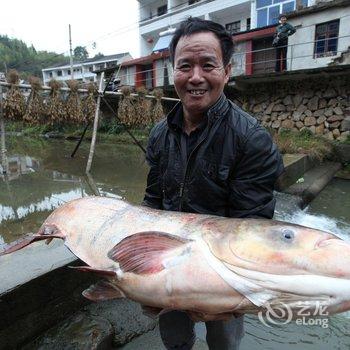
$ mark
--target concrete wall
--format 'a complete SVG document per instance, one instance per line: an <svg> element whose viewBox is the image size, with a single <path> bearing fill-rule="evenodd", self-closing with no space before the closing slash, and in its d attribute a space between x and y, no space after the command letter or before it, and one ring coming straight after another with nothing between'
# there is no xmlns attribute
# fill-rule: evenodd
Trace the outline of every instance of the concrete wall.
<svg viewBox="0 0 350 350"><path fill-rule="evenodd" d="M342 52L346 51L350 45L350 7L345 8L335 8L324 11L290 19L290 23L297 28L296 33L289 38L288 59L288 70L293 70L322 67L326 66L333 61L333 59L340 56ZM330 21L340 19L339 29L338 52L336 56L314 58L315 32L316 25L322 23Z"/></svg>
<svg viewBox="0 0 350 350"><path fill-rule="evenodd" d="M235 44L234 51L231 62L232 64L232 76L235 76L244 75L246 70L246 53L245 55L246 47L246 42L239 42Z"/></svg>
<svg viewBox="0 0 350 350"><path fill-rule="evenodd" d="M243 19L245 24L245 19L250 16L250 0L221 0L207 1L203 1L182 7L177 7L166 14L159 17L155 17L140 24L140 48L141 56L147 56L151 51L146 42L148 36L154 36L156 37L157 33L166 29L170 26L175 26L190 16L205 18L210 18L217 21L222 24L233 22L233 21ZM162 4L167 2L163 1L150 4L147 9L143 8L139 12L153 12ZM236 11L236 18L234 15L234 7L244 4L247 9L245 14L241 17L241 10ZM229 17L224 20L224 17L228 15L227 9L231 10ZM176 6L177 2L172 0L173 4ZM141 1L140 5L143 6Z"/></svg>
<svg viewBox="0 0 350 350"><path fill-rule="evenodd" d="M127 85L134 86L135 84L135 78L136 70L136 66L126 66L128 67L123 67L121 68L119 73L119 77L121 81L121 85Z"/></svg>
<svg viewBox="0 0 350 350"><path fill-rule="evenodd" d="M173 85L173 70L172 65L168 57L164 59L160 59L155 61L154 67L155 71L154 71L156 79L155 80L155 87L160 87L164 86L164 68L166 65L167 71L167 77L170 85Z"/></svg>

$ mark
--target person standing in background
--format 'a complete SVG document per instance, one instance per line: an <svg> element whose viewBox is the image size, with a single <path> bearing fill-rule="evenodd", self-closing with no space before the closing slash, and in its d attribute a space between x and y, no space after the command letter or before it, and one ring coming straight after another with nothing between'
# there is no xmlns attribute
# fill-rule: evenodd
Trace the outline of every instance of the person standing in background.
<svg viewBox="0 0 350 350"><path fill-rule="evenodd" d="M287 19L286 15L282 14L279 17L279 24L276 29L276 31L273 42L273 46L276 47L276 61L275 72L285 71L287 67L287 55L288 41L288 37L296 32L296 30L291 24L287 23Z"/></svg>

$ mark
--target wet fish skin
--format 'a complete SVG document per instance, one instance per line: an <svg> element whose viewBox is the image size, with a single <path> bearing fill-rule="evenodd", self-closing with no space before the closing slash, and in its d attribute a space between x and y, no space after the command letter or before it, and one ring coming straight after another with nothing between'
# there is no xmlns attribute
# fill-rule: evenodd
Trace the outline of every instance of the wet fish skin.
<svg viewBox="0 0 350 350"><path fill-rule="evenodd" d="M25 237L22 241L3 247L3 254L13 252L37 240L56 238L63 238L67 247L78 257L90 266L81 269L98 273L109 279L89 288L83 295L94 300L100 300L124 296L158 310L178 309L187 311L203 319L222 318L232 313L257 313L269 305L277 305L282 301L291 308L298 309L298 302L303 301L316 308L319 302L325 303L330 314L350 309L350 244L328 233L296 225L264 219L235 219L189 213L169 212L134 206L117 199L101 197L85 197L65 204L53 212L45 221L37 234Z"/></svg>

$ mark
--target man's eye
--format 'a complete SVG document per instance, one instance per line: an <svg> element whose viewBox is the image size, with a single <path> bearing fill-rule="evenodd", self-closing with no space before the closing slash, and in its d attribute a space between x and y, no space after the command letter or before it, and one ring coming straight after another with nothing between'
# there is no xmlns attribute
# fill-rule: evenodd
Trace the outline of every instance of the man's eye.
<svg viewBox="0 0 350 350"><path fill-rule="evenodd" d="M177 67L177 69L183 72L187 72L191 70L191 66L189 65L181 65Z"/></svg>
<svg viewBox="0 0 350 350"><path fill-rule="evenodd" d="M214 65L210 64L207 64L203 65L203 70L206 71L210 71L216 68Z"/></svg>

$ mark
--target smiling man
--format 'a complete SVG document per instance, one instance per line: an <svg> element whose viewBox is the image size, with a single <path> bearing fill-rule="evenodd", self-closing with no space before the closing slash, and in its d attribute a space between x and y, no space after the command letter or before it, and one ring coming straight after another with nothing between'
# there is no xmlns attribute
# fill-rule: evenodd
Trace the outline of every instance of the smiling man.
<svg viewBox="0 0 350 350"><path fill-rule="evenodd" d="M259 125L258 121L243 111L225 97L223 90L230 76L233 44L230 34L219 24L196 18L188 18L176 31L170 45L170 55L174 69L174 86L181 101L176 105L166 118L155 126L150 135L147 153L147 160L150 167L143 204L156 209L190 212L232 217L256 217L273 218L275 203L273 196L274 183L283 170L281 156L266 130ZM233 317L228 320L213 320L207 315L187 314L182 312L172 311L161 315L159 320L161 337L167 349L191 349L195 341L194 320L206 321L208 349L227 350L238 349L243 333L243 317Z"/></svg>

